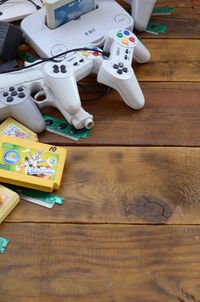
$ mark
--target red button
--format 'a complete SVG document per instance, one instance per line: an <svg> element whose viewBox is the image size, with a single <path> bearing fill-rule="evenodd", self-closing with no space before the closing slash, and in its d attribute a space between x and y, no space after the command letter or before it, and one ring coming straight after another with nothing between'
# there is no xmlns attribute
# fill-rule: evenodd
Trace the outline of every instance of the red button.
<svg viewBox="0 0 200 302"><path fill-rule="evenodd" d="M135 38L134 37L130 37L129 39L131 42L135 42Z"/></svg>
<svg viewBox="0 0 200 302"><path fill-rule="evenodd" d="M92 53L94 56L99 56L99 53L96 51Z"/></svg>

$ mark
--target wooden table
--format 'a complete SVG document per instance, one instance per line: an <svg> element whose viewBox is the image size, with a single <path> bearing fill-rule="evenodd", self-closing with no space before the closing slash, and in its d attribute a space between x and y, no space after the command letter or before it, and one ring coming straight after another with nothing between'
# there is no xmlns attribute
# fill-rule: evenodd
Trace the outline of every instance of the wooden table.
<svg viewBox="0 0 200 302"><path fill-rule="evenodd" d="M146 65L132 64L147 101L143 110L136 112L126 106L117 92L113 90L105 98L83 105L86 110L94 115L95 125L88 139L75 142L47 132L40 135L40 141L52 144L66 146L68 153L61 188L57 193L67 198L63 206L56 206L51 210L23 201L0 226L0 236L9 239L10 243L4 254L0 255L0 302L98 302L200 302L200 133L200 0L164 0L158 1L157 6L176 6L176 11L170 16L152 17L152 21L168 26L167 34L154 35L147 33L138 34L151 52L151 61ZM81 82L89 87L102 88L96 81L95 76L90 76ZM43 112L62 119L60 112L48 107ZM82 99L94 96L80 91Z"/></svg>

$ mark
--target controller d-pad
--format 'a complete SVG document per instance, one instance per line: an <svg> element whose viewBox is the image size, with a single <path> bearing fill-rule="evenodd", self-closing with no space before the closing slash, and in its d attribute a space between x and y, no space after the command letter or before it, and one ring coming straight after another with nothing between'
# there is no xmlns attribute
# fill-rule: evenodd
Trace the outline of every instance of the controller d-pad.
<svg viewBox="0 0 200 302"><path fill-rule="evenodd" d="M116 69L117 73L121 75L122 73L123 75L123 72L127 73L128 72L128 68L123 66L125 65L121 62L117 64L115 64L114 63L113 68Z"/></svg>
<svg viewBox="0 0 200 302"><path fill-rule="evenodd" d="M53 67L53 73L61 73L59 72L64 73L66 73L67 72L66 67L66 66L62 64L61 66L60 66L56 64L55 64L51 67Z"/></svg>

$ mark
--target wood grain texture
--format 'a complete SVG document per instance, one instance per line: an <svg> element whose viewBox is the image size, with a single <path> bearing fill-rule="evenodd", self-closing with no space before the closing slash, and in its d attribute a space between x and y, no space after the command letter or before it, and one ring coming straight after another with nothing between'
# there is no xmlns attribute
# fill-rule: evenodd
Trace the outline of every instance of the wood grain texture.
<svg viewBox="0 0 200 302"><path fill-rule="evenodd" d="M175 7L175 11L171 15L155 16L151 16L150 22L151 21L168 27L165 34L154 35L149 33L135 31L136 34L142 38L163 39L178 39L183 38L181 39L191 38L191 39L195 38L200 39L200 2L197 0L191 0L187 1L183 0L163 0L161 1L157 0L155 7ZM130 12L130 6L122 1L117 2Z"/></svg>
<svg viewBox="0 0 200 302"><path fill-rule="evenodd" d="M103 302L128 302L132 301L143 302L182 302L198 302L200 298L199 280L200 262L200 227L178 226L159 226L155 228L151 226L133 226L89 225L64 225L42 224L2 224L1 235L11 240L5 252L1 257L0 289L0 302L7 302L73 302L77 301L82 302Z"/></svg>
<svg viewBox="0 0 200 302"><path fill-rule="evenodd" d="M23 201L5 221L14 222L48 222L61 223L65 222L84 223L130 223L153 224L199 224L200 200L200 148L156 148L150 147L146 148L138 147L134 148L116 147L78 147L68 147L68 156L65 167L61 188L57 193L67 198L63 206L56 205L51 210Z"/></svg>
<svg viewBox="0 0 200 302"><path fill-rule="evenodd" d="M53 144L66 145L124 145L128 146L141 145L190 146L200 146L200 138L199 134L200 130L200 110L199 103L200 87L199 83L148 83L140 82L146 101L144 108L140 111L136 111L128 107L123 101L118 93L113 90L106 96L99 100L89 103L82 102L85 110L94 116L95 125L87 139L82 139L78 142L50 133L46 131L39 135L40 141ZM64 119L58 110L50 108L44 108L43 113L56 117L60 119ZM96 96L98 94L89 94L80 89L81 98L84 99ZM103 89L103 87L99 85L94 86L93 83L85 82L85 85L92 88Z"/></svg>

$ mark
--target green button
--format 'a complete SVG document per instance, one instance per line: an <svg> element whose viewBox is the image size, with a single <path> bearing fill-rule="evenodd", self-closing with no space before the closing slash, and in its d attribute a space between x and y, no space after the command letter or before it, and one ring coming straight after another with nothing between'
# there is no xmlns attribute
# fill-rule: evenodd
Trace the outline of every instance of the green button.
<svg viewBox="0 0 200 302"><path fill-rule="evenodd" d="M123 37L123 34L119 32L118 34L117 32L117 36L121 38Z"/></svg>

